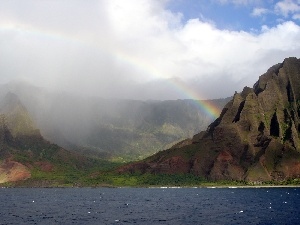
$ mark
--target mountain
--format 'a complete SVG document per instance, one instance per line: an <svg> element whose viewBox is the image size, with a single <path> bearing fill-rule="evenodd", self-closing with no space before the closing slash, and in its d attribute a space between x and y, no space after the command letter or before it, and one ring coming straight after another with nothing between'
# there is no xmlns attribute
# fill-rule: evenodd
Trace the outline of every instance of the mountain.
<svg viewBox="0 0 300 225"><path fill-rule="evenodd" d="M186 138L190 138L196 133L204 129L213 121L212 117L202 110L197 101L189 100L151 101L105 99L94 97L88 97L76 96L65 93L50 92L23 82L12 82L2 86L0 90L0 97L4 96L8 93L15 93L20 99L26 108L35 125L39 128L43 137L52 142L69 150L73 150L86 155L97 156L108 159L129 160L134 160L144 158L161 150L169 148L175 143ZM207 100L207 103L215 105L221 111L222 107L232 98L224 98L226 99Z"/></svg>
<svg viewBox="0 0 300 225"><path fill-rule="evenodd" d="M35 126L28 113L25 106L24 106L16 95L12 93L8 93L0 103L0 183L12 182L26 180L30 180L39 186L44 185L48 186L56 182L63 184L69 183L70 176L78 176L78 178L81 171L86 171L100 161L95 161L86 157L66 150L54 144L52 144L43 138L39 131Z"/></svg>
<svg viewBox="0 0 300 225"><path fill-rule="evenodd" d="M194 135L193 138L182 141L167 150L158 153L141 161L122 166L118 169L119 173L186 174L193 174L211 180L235 180L252 182L271 181L281 181L291 179L298 179L300 175L300 142L299 138L300 126L300 59L294 58L287 58L283 62L271 67L265 74L261 75L252 88L245 87L241 93L235 93L233 99L226 104L218 118L208 126L207 130Z"/></svg>

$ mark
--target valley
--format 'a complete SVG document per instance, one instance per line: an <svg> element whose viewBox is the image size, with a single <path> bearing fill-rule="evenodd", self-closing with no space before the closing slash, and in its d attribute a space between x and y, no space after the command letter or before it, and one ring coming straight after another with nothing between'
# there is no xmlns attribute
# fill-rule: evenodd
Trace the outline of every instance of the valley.
<svg viewBox="0 0 300 225"><path fill-rule="evenodd" d="M146 101L119 99L105 99L93 97L82 97L73 95L66 93L59 93L48 91L23 82L13 82L2 86L0 93L0 99L5 97L9 93L15 94L26 109L28 115L39 129L43 137L49 141L69 150L75 151L83 154L121 162L135 160L144 158L157 152L168 148L177 142L184 139L192 137L196 133L204 129L216 118L204 110L202 104L211 104L215 106L215 110L219 113L223 107L231 98L200 101L190 100L176 100L156 101L150 100Z"/></svg>

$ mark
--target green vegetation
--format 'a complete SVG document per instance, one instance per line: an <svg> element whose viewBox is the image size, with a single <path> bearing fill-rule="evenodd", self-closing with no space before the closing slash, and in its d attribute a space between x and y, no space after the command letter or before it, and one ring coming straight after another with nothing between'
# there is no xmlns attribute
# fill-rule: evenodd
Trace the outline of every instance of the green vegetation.
<svg viewBox="0 0 300 225"><path fill-rule="evenodd" d="M31 178L23 181L5 183L1 186L14 186L37 187L63 187L86 186L94 186L99 179L103 173L106 178L109 172L121 164L115 163L103 160L93 159L89 159L82 164L83 165L78 165L78 162L72 161L74 162L61 163L55 160L52 163L53 167L47 171L48 170L43 169L41 165L37 163L34 163L30 165ZM109 175L109 180L113 176Z"/></svg>
<svg viewBox="0 0 300 225"><path fill-rule="evenodd" d="M118 174L110 172L101 172L89 174L87 171L70 171L63 173L57 172L48 173L35 170L32 174L32 178L25 181L14 183L6 183L5 186L24 186L29 187L33 186L42 187L111 187L223 187L238 186L242 187L247 186L266 186L289 185L300 185L300 179L291 179L283 181L248 182L244 181L225 180L217 181L210 181L200 177L190 174Z"/></svg>
<svg viewBox="0 0 300 225"><path fill-rule="evenodd" d="M180 187L223 186L238 186L247 185L247 183L240 181L216 181L218 182L209 181L203 178L190 174L156 174L158 175L150 174L119 174L108 172L89 173L88 171L69 171L61 172L57 171L51 172L43 172L34 168L32 176L29 180L13 183L6 183L5 186L24 186L29 187L33 186L42 187L79 187L83 186L96 187L160 187L164 186L171 187Z"/></svg>
<svg viewBox="0 0 300 225"><path fill-rule="evenodd" d="M104 174L96 178L86 177L82 176L77 173L64 174L64 175L53 173L55 174L34 173L32 178L24 181L12 182L1 184L4 187L230 187L232 186L237 187L266 186L284 186L288 185L293 186L300 186L300 179L293 179L282 181L251 182L241 181L210 181L203 179L190 176L176 175L153 175L147 174L139 176L137 175L126 175Z"/></svg>
<svg viewBox="0 0 300 225"><path fill-rule="evenodd" d="M176 174L172 175L166 174L156 174L158 175L150 174L119 174L110 173L101 175L94 179L86 180L88 184L92 184L96 186L100 186L105 185L120 187L125 186L131 187L144 186L148 187L149 186L200 186L204 181L204 180L194 175L188 174Z"/></svg>

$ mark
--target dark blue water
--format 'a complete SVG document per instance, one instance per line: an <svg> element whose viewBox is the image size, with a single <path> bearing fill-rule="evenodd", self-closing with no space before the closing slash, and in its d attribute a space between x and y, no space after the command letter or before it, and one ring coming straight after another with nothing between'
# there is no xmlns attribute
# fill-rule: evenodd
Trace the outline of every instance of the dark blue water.
<svg viewBox="0 0 300 225"><path fill-rule="evenodd" d="M18 188L10 189L2 188L0 192L0 224L123 224L228 224L300 224L300 188L239 188L235 189L225 188L216 189L200 188L167 189L155 188L120 188L116 189L104 188L52 188L48 189L38 188Z"/></svg>

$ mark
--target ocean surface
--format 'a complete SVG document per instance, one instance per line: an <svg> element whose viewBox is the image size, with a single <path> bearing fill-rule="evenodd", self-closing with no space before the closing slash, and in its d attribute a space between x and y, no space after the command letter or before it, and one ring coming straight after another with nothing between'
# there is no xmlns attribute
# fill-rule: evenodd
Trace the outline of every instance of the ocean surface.
<svg viewBox="0 0 300 225"><path fill-rule="evenodd" d="M226 224L230 225L235 224L289 224L293 225L300 224L300 188L0 188L0 224L81 224L148 224L152 225L159 224Z"/></svg>

